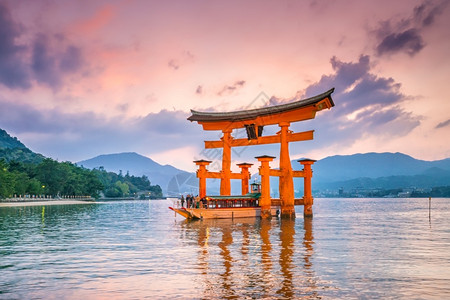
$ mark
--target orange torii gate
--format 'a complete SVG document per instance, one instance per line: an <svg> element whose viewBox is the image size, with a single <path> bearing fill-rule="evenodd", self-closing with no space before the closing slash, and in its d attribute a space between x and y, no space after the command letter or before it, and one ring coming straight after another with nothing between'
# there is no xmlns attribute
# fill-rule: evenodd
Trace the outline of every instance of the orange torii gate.
<svg viewBox="0 0 450 300"><path fill-rule="evenodd" d="M271 204L269 176L279 176L279 189L281 209L281 217L295 217L294 207L295 203L294 194L293 177L304 177L304 195L303 199L304 211L304 216L312 216L312 210L311 179L312 175L311 166L315 160L304 160L299 162L304 166L303 171L293 171L289 154L289 142L313 140L313 130L295 133L288 129L291 123L315 118L316 112L333 107L334 103L331 97L334 87L328 91L317 96L280 105L240 111L228 112L202 112L191 110L192 115L188 119L202 125L204 130L221 130L223 135L220 141L205 141L205 149L222 148L222 170L218 172L208 172L205 167L212 161L200 160L195 162L199 167L197 174L199 181L199 193L200 197L206 196L206 178L221 178L220 195L227 196L231 194L231 179L242 179L242 194L248 193L248 180L250 176L247 169L252 165L245 163L241 164L241 173L231 173L231 148L236 147L280 143L280 161L279 170L270 170L269 163L275 157L261 156L257 157L261 164L259 171L261 178L261 186L262 190L260 202L262 217L271 217L270 208ZM278 125L280 130L276 135L268 136L262 136L263 126ZM236 139L231 136L232 129L246 128L248 138Z"/></svg>

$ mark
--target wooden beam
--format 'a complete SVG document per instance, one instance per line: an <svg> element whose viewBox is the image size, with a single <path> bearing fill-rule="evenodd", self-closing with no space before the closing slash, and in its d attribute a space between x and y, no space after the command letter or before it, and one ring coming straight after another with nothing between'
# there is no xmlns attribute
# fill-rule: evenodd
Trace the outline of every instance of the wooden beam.
<svg viewBox="0 0 450 300"><path fill-rule="evenodd" d="M249 140L245 138L243 139L231 139L231 147L235 147L257 145L272 144L276 143L280 143L280 135L273 135L271 136L266 136L260 137L256 139ZM309 131L294 133L288 133L288 142L292 142L309 140L313 140L313 136L314 130ZM205 141L205 149L219 148L223 148L223 141Z"/></svg>
<svg viewBox="0 0 450 300"><path fill-rule="evenodd" d="M255 126L260 126L275 125L279 123L284 121L292 123L305 120L314 119L317 111L325 108L325 105L318 107L314 105L309 105L311 106L303 107L298 109L287 111L272 115L259 116L253 119L246 120L240 121L196 121L203 126L203 130L222 130L225 128L230 129L243 128L247 125L251 124L255 124Z"/></svg>
<svg viewBox="0 0 450 300"><path fill-rule="evenodd" d="M304 171L293 171L293 177L305 177L304 175Z"/></svg>
<svg viewBox="0 0 450 300"><path fill-rule="evenodd" d="M206 174L206 178L216 178L221 179L222 177L222 173L220 172L212 172L208 171ZM231 179L242 179L242 174L240 173L231 173Z"/></svg>
<svg viewBox="0 0 450 300"><path fill-rule="evenodd" d="M220 180L221 176L221 173L219 172L209 172L209 170L206 174L206 178L219 178Z"/></svg>
<svg viewBox="0 0 450 300"><path fill-rule="evenodd" d="M277 198L271 198L271 206L282 206L282 204L281 199ZM295 198L294 201L294 205L304 205L304 199L302 198Z"/></svg>
<svg viewBox="0 0 450 300"><path fill-rule="evenodd" d="M231 179L242 179L242 174L240 173L231 173Z"/></svg>
<svg viewBox="0 0 450 300"><path fill-rule="evenodd" d="M277 169L270 169L269 174L271 176L277 176L277 177L281 176L281 170Z"/></svg>

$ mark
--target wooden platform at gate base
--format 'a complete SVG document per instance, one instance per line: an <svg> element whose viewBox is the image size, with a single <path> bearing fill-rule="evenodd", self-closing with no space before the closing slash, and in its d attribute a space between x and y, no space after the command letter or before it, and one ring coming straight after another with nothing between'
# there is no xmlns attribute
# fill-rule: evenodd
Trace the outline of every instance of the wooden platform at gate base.
<svg viewBox="0 0 450 300"><path fill-rule="evenodd" d="M281 206L282 204L280 199L278 198L271 198L271 206ZM302 198L295 198L294 201L294 205L304 205L304 199Z"/></svg>

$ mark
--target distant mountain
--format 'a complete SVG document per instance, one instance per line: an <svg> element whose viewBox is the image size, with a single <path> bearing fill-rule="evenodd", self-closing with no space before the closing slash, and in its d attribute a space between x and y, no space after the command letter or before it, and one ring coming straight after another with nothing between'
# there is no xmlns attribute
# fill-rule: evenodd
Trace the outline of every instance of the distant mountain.
<svg viewBox="0 0 450 300"><path fill-rule="evenodd" d="M419 175L431 168L438 168L444 170L450 170L450 159L434 161L427 161L415 159L413 157L400 153L368 153L364 154L358 154L342 156L331 156L318 161L313 165L314 175L314 179L318 181L332 182L348 180L362 177L373 178L404 175L406 176ZM301 169L301 165L297 162L293 162L294 169Z"/></svg>
<svg viewBox="0 0 450 300"><path fill-rule="evenodd" d="M133 152L126 153L122 153L101 155L90 159L77 162L77 166L82 166L90 169L103 167L105 170L118 173L122 172L124 176L128 171L130 175L139 176L144 175L148 177L152 185L159 185L162 189L164 194L181 192L185 192L186 188L180 190L181 186L188 183L194 179L193 184L197 185L195 174L190 173L176 168L170 165L162 165L149 158Z"/></svg>
<svg viewBox="0 0 450 300"><path fill-rule="evenodd" d="M15 137L11 137L4 129L0 129L0 159L4 159L6 162L15 161L26 163L40 163L44 158L42 154L35 153L29 149Z"/></svg>
<svg viewBox="0 0 450 300"><path fill-rule="evenodd" d="M342 156L331 156L318 161L313 166L313 189L318 190L336 189L343 188L347 190L352 189L373 189L380 188L384 189L407 188L413 187L418 188L430 188L440 186L450 186L450 159L439 160L435 161L427 161L415 159L410 156L400 153L367 153ZM297 170L301 169L301 165L297 161L292 161L293 168ZM299 182L298 178L295 182Z"/></svg>

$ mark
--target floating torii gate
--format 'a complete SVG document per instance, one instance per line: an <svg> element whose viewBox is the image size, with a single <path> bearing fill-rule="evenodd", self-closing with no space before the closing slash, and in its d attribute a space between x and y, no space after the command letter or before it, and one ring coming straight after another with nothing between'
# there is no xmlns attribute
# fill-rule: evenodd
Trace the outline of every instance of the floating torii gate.
<svg viewBox="0 0 450 300"><path fill-rule="evenodd" d="M270 196L270 176L279 176L279 192L282 218L295 218L293 177L304 177L304 194L303 201L305 217L312 217L312 208L313 200L311 190L311 180L312 174L311 165L316 161L307 159L299 161L305 168L301 171L293 171L289 154L289 142L312 140L314 130L295 133L288 129L291 123L315 118L316 112L333 107L334 103L331 97L334 87L326 92L313 97L284 104L262 108L229 112L202 112L191 110L192 115L188 119L202 125L204 130L221 130L223 134L220 141L205 141L205 149L222 148L222 170L218 172L208 172L205 167L212 161L200 160L194 162L200 167L196 174L199 179L199 196L202 198L206 196L206 178L217 178L221 179L220 190L220 196L229 196L231 192L231 179L242 179L242 195L248 194L248 181L250 177L248 170L252 164L244 163L239 165L242 173L231 173L231 147L237 147L280 143L280 162L278 170L270 169L269 164L274 158L270 156L260 156L256 157L261 163L259 170L261 177L261 195L260 202L262 218L272 217L270 210L272 203ZM268 136L262 136L263 126L278 125L280 130L276 135ZM245 127L247 134L247 138L236 139L231 136L232 130Z"/></svg>

